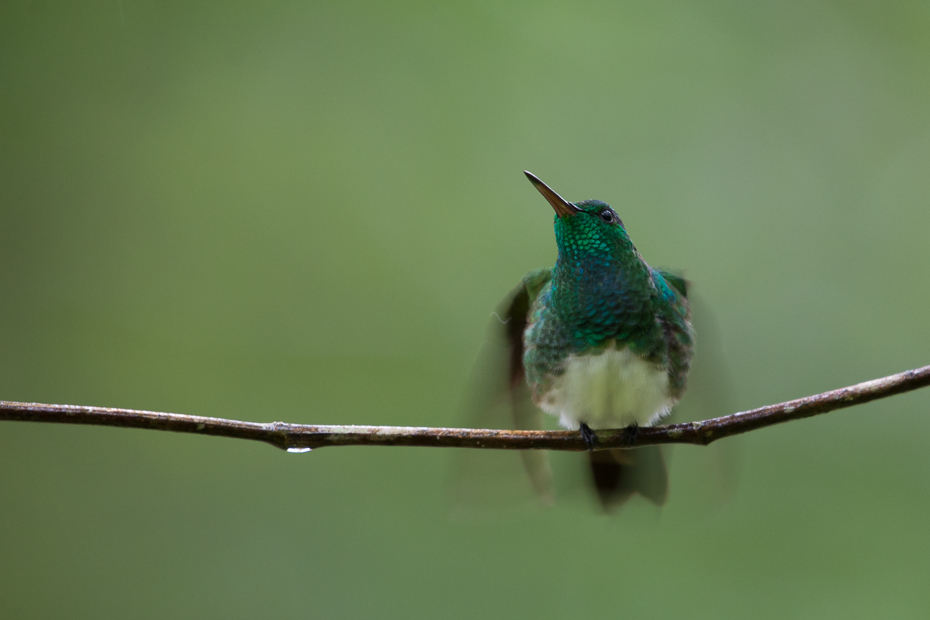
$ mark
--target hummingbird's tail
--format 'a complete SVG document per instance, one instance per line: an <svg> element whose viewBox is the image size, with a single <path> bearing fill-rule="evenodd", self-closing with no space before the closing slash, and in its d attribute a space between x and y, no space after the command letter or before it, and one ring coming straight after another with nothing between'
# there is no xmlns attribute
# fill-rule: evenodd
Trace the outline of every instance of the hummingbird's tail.
<svg viewBox="0 0 930 620"><path fill-rule="evenodd" d="M601 450L588 452L589 456L593 482L602 505L607 510L621 506L635 493L639 493L657 505L663 505L666 501L668 486L667 472L660 446L650 446L641 448L624 450Z"/></svg>

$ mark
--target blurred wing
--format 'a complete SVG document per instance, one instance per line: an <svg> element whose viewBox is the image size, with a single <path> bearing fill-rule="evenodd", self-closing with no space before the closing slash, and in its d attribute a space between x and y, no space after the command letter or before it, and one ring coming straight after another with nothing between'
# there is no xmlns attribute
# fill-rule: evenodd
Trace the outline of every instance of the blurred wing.
<svg viewBox="0 0 930 620"><path fill-rule="evenodd" d="M527 325L529 312L536 297L552 276L549 268L529 273L501 304L491 320L486 339L472 373L464 400L461 415L463 426L475 428L500 428L537 429L543 427L542 412L532 404L529 390L526 384L523 365L523 333ZM514 485L513 472L521 469L514 461L521 460L536 493L548 504L554 500L552 472L546 451L532 450L518 451L492 451L466 449L457 451L459 459L453 474L454 507L460 511L489 504L493 507L527 499L525 481Z"/></svg>
<svg viewBox="0 0 930 620"><path fill-rule="evenodd" d="M543 425L543 413L532 402L530 392L526 382L523 361L524 345L523 336L529 320L529 314L535 300L541 290L551 280L551 269L541 269L528 273L502 306L506 335L505 344L509 354L509 392L514 428L522 430L540 429ZM539 450L524 450L519 452L525 468L535 490L546 503L551 505L554 501L554 494L551 465L548 460L548 452Z"/></svg>
<svg viewBox="0 0 930 620"><path fill-rule="evenodd" d="M688 386L682 401L673 412L671 422L695 421L735 413L735 392L722 346L721 333L717 319L711 308L693 289L688 282L688 298L691 310L691 320L696 336L695 351L688 377ZM709 453L719 490L724 497L732 496L735 491L739 470L741 441L737 438L729 438L723 441L716 442L703 449ZM673 281L669 280L672 285L678 287Z"/></svg>

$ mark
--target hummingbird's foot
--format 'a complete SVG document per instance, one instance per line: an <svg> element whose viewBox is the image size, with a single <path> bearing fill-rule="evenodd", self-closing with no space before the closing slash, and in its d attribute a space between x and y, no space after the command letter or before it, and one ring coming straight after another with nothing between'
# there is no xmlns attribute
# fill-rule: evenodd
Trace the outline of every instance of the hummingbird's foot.
<svg viewBox="0 0 930 620"><path fill-rule="evenodd" d="M634 423L624 428L624 443L628 445L634 444L638 436L639 426L635 423Z"/></svg>
<svg viewBox="0 0 930 620"><path fill-rule="evenodd" d="M597 437L595 432L585 423L580 423L580 432L588 450L592 451L597 444Z"/></svg>

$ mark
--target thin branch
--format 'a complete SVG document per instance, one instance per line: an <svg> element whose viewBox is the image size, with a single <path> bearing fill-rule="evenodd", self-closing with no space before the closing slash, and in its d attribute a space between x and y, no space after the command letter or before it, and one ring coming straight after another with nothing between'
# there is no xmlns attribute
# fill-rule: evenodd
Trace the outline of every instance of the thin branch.
<svg viewBox="0 0 930 620"><path fill-rule="evenodd" d="M325 446L374 445L500 449L541 449L583 452L587 447L578 431L533 431L382 426L309 425L278 422L262 423L139 410L0 401L0 420L96 425L191 433L262 441L291 452L301 452ZM930 385L930 365L920 368L820 394L703 421L641 428L633 434L626 429L597 431L597 449L626 448L672 443L706 445L719 439L793 420L805 418L895 395Z"/></svg>

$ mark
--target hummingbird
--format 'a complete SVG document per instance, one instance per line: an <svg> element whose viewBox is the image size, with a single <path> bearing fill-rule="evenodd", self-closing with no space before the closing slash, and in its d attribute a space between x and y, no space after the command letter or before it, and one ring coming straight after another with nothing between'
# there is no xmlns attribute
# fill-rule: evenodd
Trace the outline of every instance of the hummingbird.
<svg viewBox="0 0 930 620"><path fill-rule="evenodd" d="M667 415L684 394L696 338L691 324L687 280L675 274L650 267L636 249L619 215L606 203L595 199L570 203L529 171L525 175L552 207L558 256L554 266L529 272L498 308L509 356L509 384L516 421L524 428L532 417L526 402L555 417L565 429L580 430L587 445L592 481L604 508L615 507L637 492L660 506L667 497L667 472L658 446L628 450L597 450L597 429L625 428L632 438L639 427L652 425ZM524 461L537 490L546 495L551 484L551 473L536 453L523 450Z"/></svg>

